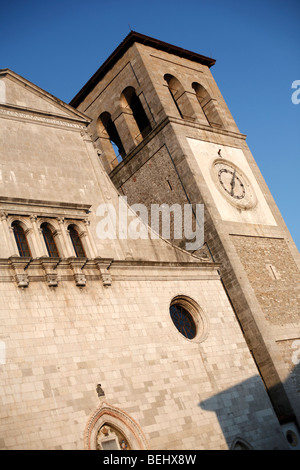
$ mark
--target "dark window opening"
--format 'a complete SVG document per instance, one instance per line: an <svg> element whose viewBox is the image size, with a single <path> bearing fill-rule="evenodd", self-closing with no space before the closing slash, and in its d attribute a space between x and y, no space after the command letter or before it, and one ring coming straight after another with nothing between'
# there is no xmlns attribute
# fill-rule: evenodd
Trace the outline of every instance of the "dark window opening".
<svg viewBox="0 0 300 470"><path fill-rule="evenodd" d="M144 139L147 136L151 130L151 125L139 98L136 94L134 89L131 87L126 88L123 93L125 97L128 104L132 111L135 120L141 134Z"/></svg>
<svg viewBox="0 0 300 470"><path fill-rule="evenodd" d="M115 125L111 118L111 115L107 112L105 112L101 114L100 119L109 137L110 141L112 145L117 158L119 159L118 157L124 158L126 155L126 153L121 140L119 134Z"/></svg>
<svg viewBox="0 0 300 470"><path fill-rule="evenodd" d="M42 232L47 249L49 257L59 257L59 253L55 242L53 234L48 224L45 223L41 225Z"/></svg>
<svg viewBox="0 0 300 470"><path fill-rule="evenodd" d="M31 257L31 254L29 246L27 240L25 232L23 228L18 221L16 221L12 223L12 225L14 234L18 249L19 253L21 257Z"/></svg>
<svg viewBox="0 0 300 470"><path fill-rule="evenodd" d="M203 112L206 119L211 126L219 127L223 127L223 123L218 111L216 107L216 100L213 100L207 90L201 85L195 82L191 85L196 94L197 99Z"/></svg>
<svg viewBox="0 0 300 470"><path fill-rule="evenodd" d="M170 310L170 314L173 322L176 327L181 334L185 337L189 339L193 339L196 335L196 326L193 318L191 314L181 305L176 303L176 304L171 305Z"/></svg>
<svg viewBox="0 0 300 470"><path fill-rule="evenodd" d="M190 100L189 95L179 80L175 77L169 74L164 74L164 78L167 83L170 94L176 107L179 114L182 119L191 120L195 120L196 116L192 103Z"/></svg>
<svg viewBox="0 0 300 470"><path fill-rule="evenodd" d="M178 80L170 74L166 74L164 77L165 81L167 82L169 91L173 101L181 118L185 119L184 118L184 117L177 100L178 100L179 95L182 94L182 87Z"/></svg>
<svg viewBox="0 0 300 470"><path fill-rule="evenodd" d="M134 93L131 100L130 104L133 114L143 138L147 136L151 130L151 126L149 121L144 110L140 101L136 94Z"/></svg>
<svg viewBox="0 0 300 470"><path fill-rule="evenodd" d="M86 257L86 255L80 238L79 234L73 225L70 225L68 228L71 240L77 257Z"/></svg>

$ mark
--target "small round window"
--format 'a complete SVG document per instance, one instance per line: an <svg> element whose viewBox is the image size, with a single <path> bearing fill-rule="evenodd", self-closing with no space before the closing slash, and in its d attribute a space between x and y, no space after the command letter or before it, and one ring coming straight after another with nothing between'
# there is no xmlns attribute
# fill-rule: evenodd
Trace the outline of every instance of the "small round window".
<svg viewBox="0 0 300 470"><path fill-rule="evenodd" d="M198 304L190 298L183 296L178 296L173 299L170 306L170 316L174 325L177 329L186 339L200 342L207 338L207 323L206 318Z"/></svg>
<svg viewBox="0 0 300 470"><path fill-rule="evenodd" d="M298 443L297 435L291 430L288 430L286 434L286 437L288 442L292 447L296 447Z"/></svg>
<svg viewBox="0 0 300 470"><path fill-rule="evenodd" d="M191 339L195 338L196 334L196 326L192 316L186 309L178 304L176 303L170 306L170 314L173 322L176 327L181 334L187 338Z"/></svg>

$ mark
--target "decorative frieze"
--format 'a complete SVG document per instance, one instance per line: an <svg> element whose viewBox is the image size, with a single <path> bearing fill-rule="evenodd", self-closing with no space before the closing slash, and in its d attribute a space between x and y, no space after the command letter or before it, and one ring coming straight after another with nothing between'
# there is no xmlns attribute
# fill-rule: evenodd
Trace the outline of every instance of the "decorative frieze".
<svg viewBox="0 0 300 470"><path fill-rule="evenodd" d="M73 129L84 130L86 129L86 125L73 122L70 122L66 120L57 119L56 117L51 118L42 116L43 115L25 113L21 111L15 109L13 110L0 107L0 113L3 117L14 118L21 120L34 121L42 124L53 125Z"/></svg>

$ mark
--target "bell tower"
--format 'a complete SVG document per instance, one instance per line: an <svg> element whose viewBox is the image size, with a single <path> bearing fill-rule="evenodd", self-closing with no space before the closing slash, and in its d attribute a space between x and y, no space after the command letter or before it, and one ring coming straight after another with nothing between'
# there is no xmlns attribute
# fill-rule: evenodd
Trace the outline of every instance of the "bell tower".
<svg viewBox="0 0 300 470"><path fill-rule="evenodd" d="M231 302L250 350L271 399L275 411L282 425L300 420L299 391L300 377L294 350L300 342L299 288L300 284L299 254L272 196L248 147L245 135L240 132L220 92L211 72L215 60L137 33L131 32L70 103L91 119L90 132L99 156L107 172L121 195L127 196L129 204L142 203L150 208L151 204L204 204L204 245L196 252L202 257L208 257L220 264L220 273L224 287ZM184 248L184 239L171 241Z"/></svg>

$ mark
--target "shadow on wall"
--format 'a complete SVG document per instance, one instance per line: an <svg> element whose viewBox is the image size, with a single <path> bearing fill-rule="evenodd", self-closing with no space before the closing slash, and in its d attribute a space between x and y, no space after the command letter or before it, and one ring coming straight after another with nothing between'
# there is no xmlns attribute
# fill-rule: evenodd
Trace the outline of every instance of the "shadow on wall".
<svg viewBox="0 0 300 470"><path fill-rule="evenodd" d="M290 415L281 420L280 425L260 376L257 375L228 389L200 402L199 406L204 410L216 413L221 428L225 439L230 450L300 450L300 435L299 424L296 419ZM300 362L294 368L286 382L285 387L289 394L300 397ZM281 384L275 390L276 394L281 393L286 394Z"/></svg>

